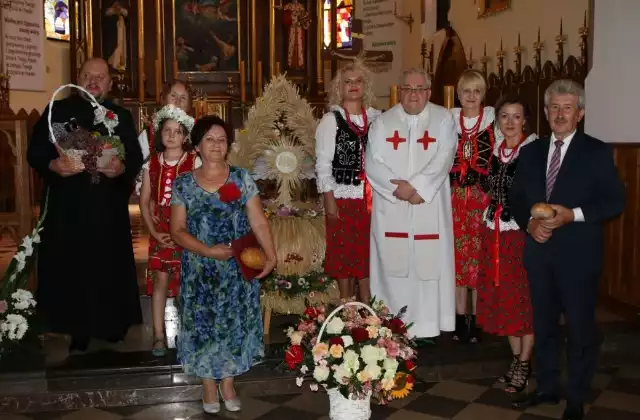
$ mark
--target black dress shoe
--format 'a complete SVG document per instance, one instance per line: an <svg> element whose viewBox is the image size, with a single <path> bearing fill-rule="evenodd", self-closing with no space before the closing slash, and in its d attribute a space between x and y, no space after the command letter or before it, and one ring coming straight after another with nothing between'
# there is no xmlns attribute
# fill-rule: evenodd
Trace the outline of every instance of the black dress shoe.
<svg viewBox="0 0 640 420"><path fill-rule="evenodd" d="M534 407L540 405L556 405L559 403L559 399L557 395L550 395L536 392L529 395L521 400L516 400L512 402L512 407L516 409L523 408Z"/></svg>
<svg viewBox="0 0 640 420"><path fill-rule="evenodd" d="M582 420L584 417L584 410L583 406L576 406L568 405L566 409L564 411L562 418L562 420Z"/></svg>

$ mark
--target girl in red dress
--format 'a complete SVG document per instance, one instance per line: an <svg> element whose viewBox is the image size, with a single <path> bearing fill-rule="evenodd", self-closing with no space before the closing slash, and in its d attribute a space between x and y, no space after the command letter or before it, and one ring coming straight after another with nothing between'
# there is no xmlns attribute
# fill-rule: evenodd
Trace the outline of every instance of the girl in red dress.
<svg viewBox="0 0 640 420"><path fill-rule="evenodd" d="M372 77L371 73L359 59L341 68L333 81L329 102L331 111L324 115L316 130L316 167L318 191L323 194L326 219L326 236L325 273L338 281L341 299L349 299L355 295L355 283L357 280L360 301L370 303L369 268L370 231L371 219L371 190L364 172L364 155L367 142L369 125L381 113L373 108Z"/></svg>
<svg viewBox="0 0 640 420"><path fill-rule="evenodd" d="M487 175L493 154L494 142L493 124L495 117L494 108L481 106L486 90L486 84L483 74L476 70L467 70L460 77L457 88L459 98L462 108L453 108L452 113L457 124L459 139L457 151L450 175L451 182L455 257L456 289L456 327L453 340L475 343L479 340L476 325L476 281L482 268L479 261L481 242L479 232L486 196L480 185ZM469 288L472 292L471 314L468 314L468 302Z"/></svg>
<svg viewBox="0 0 640 420"><path fill-rule="evenodd" d="M523 253L525 233L520 230L512 215L508 193L514 178L520 149L537 138L535 134L525 135L527 116L526 107L516 96L501 98L496 106L497 116L496 145L488 176L484 186L491 200L483 212L483 222L480 229L482 239L481 268L477 282L478 297L477 310L478 323L486 332L508 337L513 354L513 359L509 370L499 381L508 383L506 392L521 392L525 387L531 372L529 362L533 347L532 311L526 272L523 266Z"/></svg>
<svg viewBox="0 0 640 420"><path fill-rule="evenodd" d="M172 105L183 110L188 114L191 112L192 99L191 94L185 82L179 80L175 80L165 84L162 91L161 100L162 106L167 105ZM147 127L139 134L138 139L143 154L143 158L145 162L149 159L154 150L154 142L152 122L144 115L144 125ZM142 180L142 171L136 181L136 195L140 195Z"/></svg>
<svg viewBox="0 0 640 420"><path fill-rule="evenodd" d="M149 246L149 256L147 274L147 295L152 296L152 311L154 338L152 353L156 356L163 356L166 352L166 341L164 331L164 316L167 297L175 297L178 292L180 279L181 249L172 242L169 232L170 208L173 181L181 174L189 172L199 166L196 154L188 151L188 137L195 121L181 109L168 104L156 113L153 120L153 131L157 140L156 145L157 152L153 153L143 168L143 178L140 199L140 208L143 219L150 233Z"/></svg>

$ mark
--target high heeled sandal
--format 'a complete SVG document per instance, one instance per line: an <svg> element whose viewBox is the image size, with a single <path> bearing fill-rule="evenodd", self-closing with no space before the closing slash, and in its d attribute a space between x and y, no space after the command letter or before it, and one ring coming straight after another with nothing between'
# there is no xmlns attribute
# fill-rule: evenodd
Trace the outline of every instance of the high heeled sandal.
<svg viewBox="0 0 640 420"><path fill-rule="evenodd" d="M514 372L513 376L504 391L511 394L517 394L523 392L528 386L529 381L531 374L531 367L529 361L523 361L519 360L517 369Z"/></svg>
<svg viewBox="0 0 640 420"><path fill-rule="evenodd" d="M230 412L237 412L241 410L242 406L240 399L237 396L229 400L226 400L223 395L222 388L222 384L221 381L218 387L219 395L220 399L224 402L225 409Z"/></svg>
<svg viewBox="0 0 640 420"><path fill-rule="evenodd" d="M153 343L152 355L155 357L163 357L165 356L167 352L167 348L165 342L165 338L163 337L155 337ZM157 343L162 343L162 347L156 347Z"/></svg>
<svg viewBox="0 0 640 420"><path fill-rule="evenodd" d="M505 384L510 382L513 376L515 371L519 364L519 354L517 355L514 354L510 365L506 373L500 377L498 378L498 382L502 383L506 383Z"/></svg>

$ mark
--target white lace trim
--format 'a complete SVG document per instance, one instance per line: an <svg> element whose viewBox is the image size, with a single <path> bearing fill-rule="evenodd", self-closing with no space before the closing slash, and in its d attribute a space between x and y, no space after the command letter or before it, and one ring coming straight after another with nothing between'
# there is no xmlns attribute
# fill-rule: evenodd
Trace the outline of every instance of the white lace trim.
<svg viewBox="0 0 640 420"><path fill-rule="evenodd" d="M507 222L499 220L499 229L501 232L505 231L509 231L520 230L518 225L513 218ZM488 208L485 208L483 213L482 218L486 225L490 230L495 230L495 221L487 219Z"/></svg>

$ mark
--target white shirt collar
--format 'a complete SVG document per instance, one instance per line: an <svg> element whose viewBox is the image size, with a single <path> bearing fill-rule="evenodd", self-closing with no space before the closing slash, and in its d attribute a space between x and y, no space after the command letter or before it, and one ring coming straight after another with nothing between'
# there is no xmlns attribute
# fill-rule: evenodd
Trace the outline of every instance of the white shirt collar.
<svg viewBox="0 0 640 420"><path fill-rule="evenodd" d="M562 147L568 147L570 143L574 137L577 131L578 130L575 130L567 136L563 141L563 143ZM558 140L555 135L556 134L552 133L550 139L550 145L553 146L555 145L555 141L557 141Z"/></svg>

